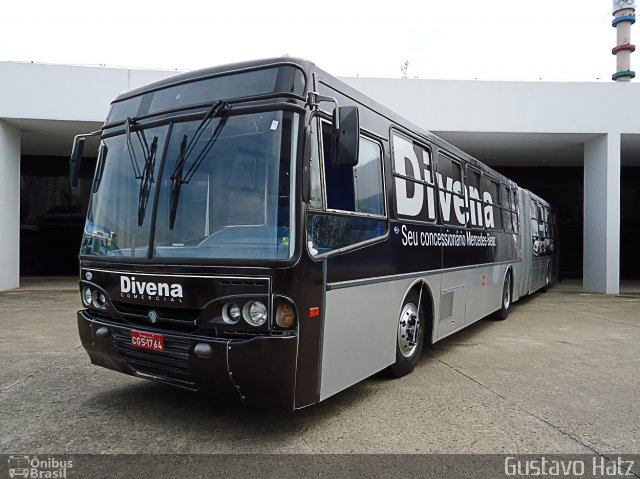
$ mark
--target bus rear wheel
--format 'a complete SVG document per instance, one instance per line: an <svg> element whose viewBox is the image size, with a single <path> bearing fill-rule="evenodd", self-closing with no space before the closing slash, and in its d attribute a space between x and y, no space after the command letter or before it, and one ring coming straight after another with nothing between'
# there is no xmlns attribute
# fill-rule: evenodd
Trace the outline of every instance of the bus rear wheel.
<svg viewBox="0 0 640 479"><path fill-rule="evenodd" d="M551 274L551 268L550 264L547 264L545 270L545 283L543 287L541 288L541 292L547 292L549 286L551 282L550 276Z"/></svg>
<svg viewBox="0 0 640 479"><path fill-rule="evenodd" d="M396 352L396 362L387 368L390 376L399 378L412 372L421 356L424 341L425 327L424 316L418 307L420 297L418 293L414 292L407 296L400 312L397 329Z"/></svg>
<svg viewBox="0 0 640 479"><path fill-rule="evenodd" d="M505 277L502 290L501 301L501 308L493 314L493 319L501 321L506 319L509 315L511 308L512 303L511 280L511 274L512 273L508 272Z"/></svg>

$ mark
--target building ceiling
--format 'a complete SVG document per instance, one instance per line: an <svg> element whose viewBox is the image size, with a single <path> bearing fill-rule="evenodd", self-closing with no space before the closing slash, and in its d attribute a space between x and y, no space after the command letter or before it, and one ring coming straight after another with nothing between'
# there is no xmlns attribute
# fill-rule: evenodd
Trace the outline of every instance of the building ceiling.
<svg viewBox="0 0 640 479"><path fill-rule="evenodd" d="M434 133L488 165L493 166L583 166L584 143L599 135L593 134L512 133L476 132L458 132L443 131ZM640 135L622 135L621 160L623 166L640 166Z"/></svg>
<svg viewBox="0 0 640 479"><path fill-rule="evenodd" d="M73 143L74 136L80 133L86 133L97 130L101 127L102 123L98 122L84 122L53 120L8 119L6 121L21 129L21 154L39 156L70 156ZM97 153L98 142L97 138L88 138L85 147L85 155L94 157Z"/></svg>
<svg viewBox="0 0 640 479"><path fill-rule="evenodd" d="M622 157L622 164L632 166L640 166L640 135L630 134L623 134L622 137L621 153Z"/></svg>
<svg viewBox="0 0 640 479"><path fill-rule="evenodd" d="M597 136L597 134L517 133L435 131L434 133L490 166L582 166L584 143ZM7 119L7 121L21 129L22 142L21 149L23 155L51 156L70 156L74 135L93 131L102 127L100 122L65 121L55 120ZM640 166L640 135L632 134L622 134L622 166ZM92 156L96 154L98 142L96 138L90 138L85 147L85 155Z"/></svg>

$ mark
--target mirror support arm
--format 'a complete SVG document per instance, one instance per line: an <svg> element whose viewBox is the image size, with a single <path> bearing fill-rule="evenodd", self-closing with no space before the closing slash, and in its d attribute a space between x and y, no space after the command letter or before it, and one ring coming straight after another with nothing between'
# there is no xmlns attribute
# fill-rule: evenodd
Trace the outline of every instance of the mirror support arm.
<svg viewBox="0 0 640 479"><path fill-rule="evenodd" d="M336 166L352 167L356 165L358 160L359 134L359 118L357 106L348 106L340 107L338 101L335 97L321 95L317 92L312 91L308 93L307 102L308 106L313 109L317 109L320 103L325 102L330 102L336 105L333 111L332 126L331 152L332 164ZM343 129L343 120L347 124Z"/></svg>
<svg viewBox="0 0 640 479"><path fill-rule="evenodd" d="M333 103L337 106L339 106L336 98L334 97L321 95L317 92L313 91L308 92L307 102L308 106L312 107L318 107L320 103L325 102L329 102Z"/></svg>
<svg viewBox="0 0 640 479"><path fill-rule="evenodd" d="M72 151L69 163L70 182L72 187L77 187L79 175L82 162L82 157L85 140L88 137L99 136L102 132L102 130L98 130L93 132L76 135L74 139Z"/></svg>

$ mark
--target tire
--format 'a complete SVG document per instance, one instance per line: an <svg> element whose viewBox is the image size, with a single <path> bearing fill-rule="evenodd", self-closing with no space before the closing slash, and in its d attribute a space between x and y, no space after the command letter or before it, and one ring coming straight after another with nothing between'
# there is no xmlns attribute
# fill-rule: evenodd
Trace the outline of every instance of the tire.
<svg viewBox="0 0 640 479"><path fill-rule="evenodd" d="M550 273L551 275L550 269L550 265L547 265L546 269L545 278L545 283L543 287L541 288L541 292L547 292L551 281L550 278Z"/></svg>
<svg viewBox="0 0 640 479"><path fill-rule="evenodd" d="M501 308L495 312L492 318L499 321L502 321L507 319L511 310L512 304L511 277L511 272L508 272L505 277L502 290L501 299Z"/></svg>
<svg viewBox="0 0 640 479"><path fill-rule="evenodd" d="M412 372L421 356L423 347L425 331L425 321L423 312L418 310L419 294L415 292L411 292L407 297L404 302L399 315L396 339L396 362L386 369L390 375L397 378L402 377Z"/></svg>

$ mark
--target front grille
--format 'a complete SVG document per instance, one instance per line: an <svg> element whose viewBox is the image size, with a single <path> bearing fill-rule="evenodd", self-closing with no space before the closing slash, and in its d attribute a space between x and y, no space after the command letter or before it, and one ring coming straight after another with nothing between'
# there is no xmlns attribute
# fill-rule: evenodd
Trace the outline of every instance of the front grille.
<svg viewBox="0 0 640 479"><path fill-rule="evenodd" d="M169 330L183 332L195 332L197 325L197 320L203 310L197 309L162 307L153 307L146 305L141 305L122 302L114 300L113 305L117 312L121 314L128 323L141 326L156 326L164 330ZM152 324L149 319L149 312L153 310L157 316L157 322Z"/></svg>
<svg viewBox="0 0 640 479"><path fill-rule="evenodd" d="M245 330L217 329L210 336L229 339L249 339L260 336L262 337L287 336L292 334L292 331L279 330L263 331Z"/></svg>
<svg viewBox="0 0 640 479"><path fill-rule="evenodd" d="M187 373L189 355L191 346L187 341L164 340L165 352L159 352L141 349L132 346L129 334L121 332L112 331L114 345L116 349L136 375L146 378L192 390L198 390L195 379Z"/></svg>

